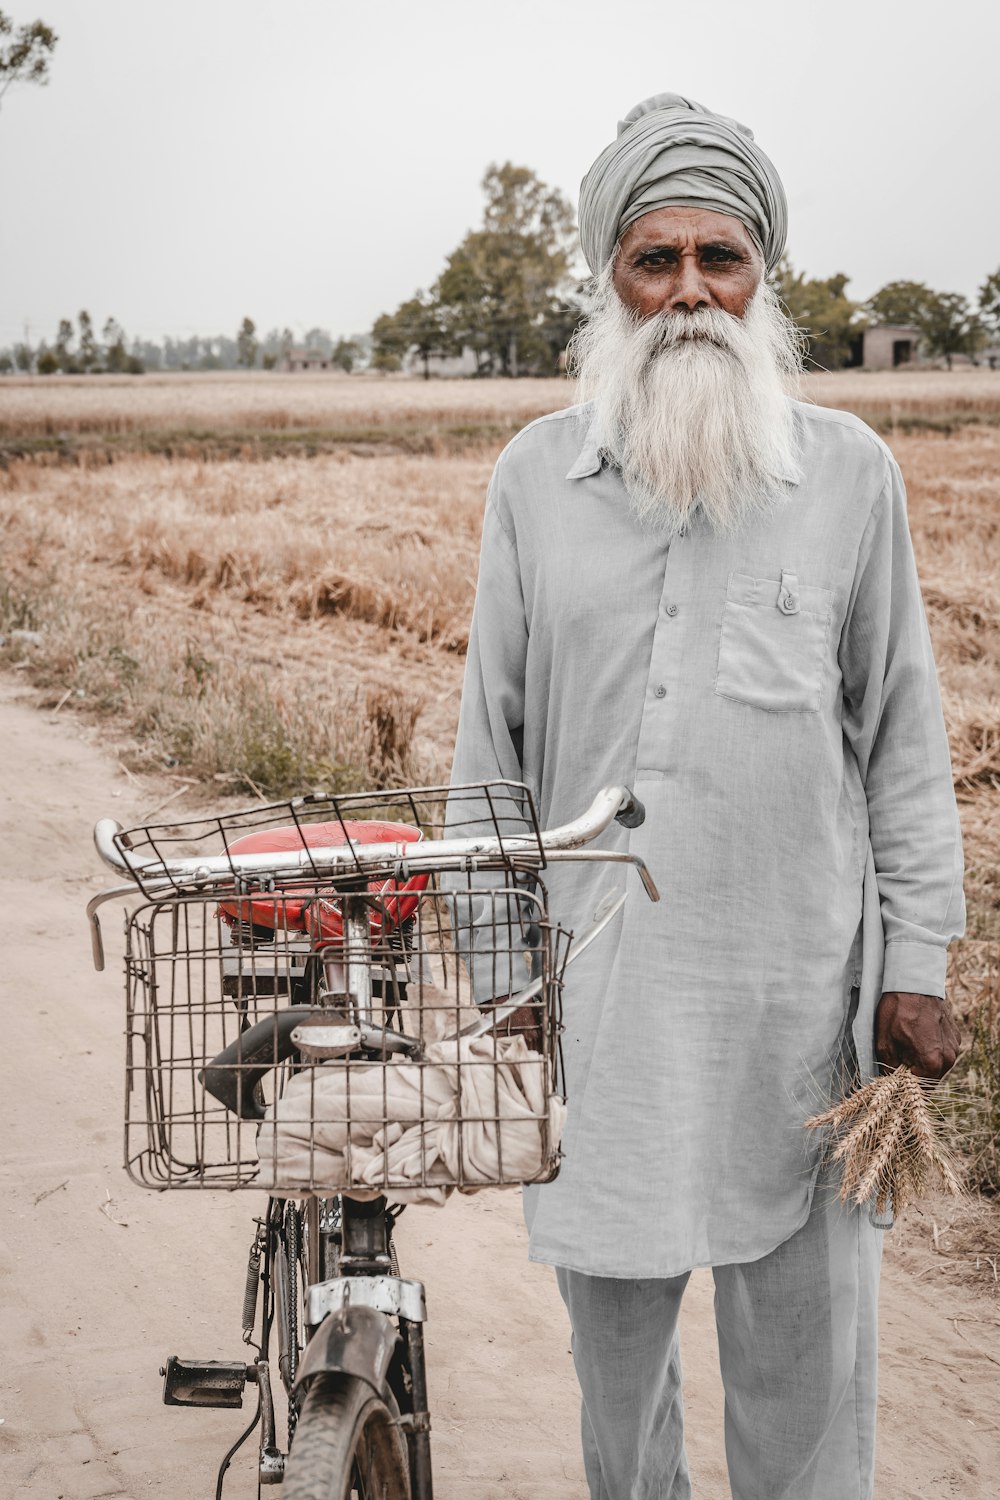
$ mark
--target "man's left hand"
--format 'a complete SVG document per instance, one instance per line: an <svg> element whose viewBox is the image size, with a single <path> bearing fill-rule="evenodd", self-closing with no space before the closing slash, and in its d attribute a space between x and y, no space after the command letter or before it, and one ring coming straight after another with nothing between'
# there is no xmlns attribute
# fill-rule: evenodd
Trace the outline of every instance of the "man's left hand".
<svg viewBox="0 0 1000 1500"><path fill-rule="evenodd" d="M961 1048L960 1032L945 1001L935 996L906 992L884 992L881 997L875 1016L875 1053L877 1060L887 1068L905 1065L921 1078L940 1079L954 1064Z"/></svg>

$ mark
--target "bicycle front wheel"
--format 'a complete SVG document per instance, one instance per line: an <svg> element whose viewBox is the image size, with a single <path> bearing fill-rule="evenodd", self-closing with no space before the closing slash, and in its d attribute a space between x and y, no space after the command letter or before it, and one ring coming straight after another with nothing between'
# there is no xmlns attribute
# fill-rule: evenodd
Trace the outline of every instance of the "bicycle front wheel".
<svg viewBox="0 0 1000 1500"><path fill-rule="evenodd" d="M283 1486L283 1500L411 1500L407 1446L396 1415L361 1378L341 1375L318 1376L310 1386L297 1422Z"/></svg>

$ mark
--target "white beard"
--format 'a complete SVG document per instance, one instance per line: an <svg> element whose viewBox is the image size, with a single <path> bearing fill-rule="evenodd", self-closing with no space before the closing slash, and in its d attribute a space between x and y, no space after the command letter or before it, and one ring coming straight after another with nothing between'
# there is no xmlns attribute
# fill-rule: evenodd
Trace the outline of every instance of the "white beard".
<svg viewBox="0 0 1000 1500"><path fill-rule="evenodd" d="M639 321L613 290L610 265L598 280L594 302L585 322L573 340L572 359L578 373L581 399L595 401L598 442L620 468L636 517L651 530L676 535L699 506L716 533L733 534L755 517L768 514L783 491L783 481L800 478L791 402L801 364L800 339L771 288L762 282L741 320L719 309L699 309L692 313L659 313Z"/></svg>

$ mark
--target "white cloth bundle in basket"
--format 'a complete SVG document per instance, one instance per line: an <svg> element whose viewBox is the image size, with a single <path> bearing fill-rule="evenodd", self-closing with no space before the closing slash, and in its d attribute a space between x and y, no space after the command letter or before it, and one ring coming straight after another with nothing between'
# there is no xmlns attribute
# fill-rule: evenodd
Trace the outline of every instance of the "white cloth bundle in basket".
<svg viewBox="0 0 1000 1500"><path fill-rule="evenodd" d="M346 1190L373 1196L381 1191L397 1202L443 1203L456 1184L471 1188L536 1180L545 1175L561 1135L566 1107L558 1096L546 1093L552 1071L543 1057L529 1048L524 1036L490 1036L429 1042L420 1063L396 1057L383 1061L337 1060L292 1076L259 1131L260 1186L280 1194Z"/></svg>

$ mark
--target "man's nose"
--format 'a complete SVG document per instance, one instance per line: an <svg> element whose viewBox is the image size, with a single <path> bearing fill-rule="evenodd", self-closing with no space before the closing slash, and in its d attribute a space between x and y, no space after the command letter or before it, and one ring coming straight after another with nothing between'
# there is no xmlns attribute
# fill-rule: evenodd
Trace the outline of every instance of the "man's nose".
<svg viewBox="0 0 1000 1500"><path fill-rule="evenodd" d="M667 301L668 310L678 312L690 312L711 306L711 294L704 277L699 263L696 257L684 255L681 259Z"/></svg>

